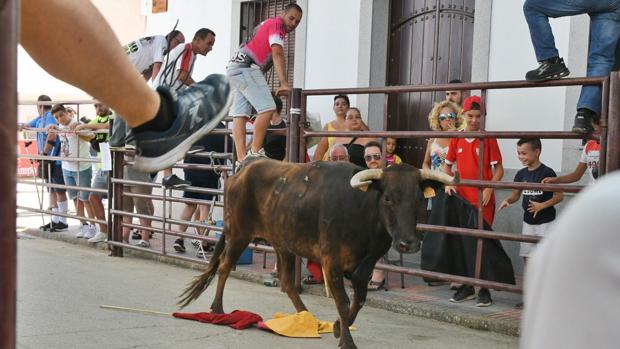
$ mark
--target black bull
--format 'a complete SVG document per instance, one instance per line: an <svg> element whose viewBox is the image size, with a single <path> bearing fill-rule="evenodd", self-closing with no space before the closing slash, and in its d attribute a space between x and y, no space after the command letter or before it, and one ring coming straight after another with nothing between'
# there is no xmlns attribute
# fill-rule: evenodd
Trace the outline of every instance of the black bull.
<svg viewBox="0 0 620 349"><path fill-rule="evenodd" d="M208 286L218 270L219 274L216 294L210 310L216 313L223 313L222 297L226 279L243 251L253 239L259 238L270 242L276 251L278 270L282 291L286 292L298 312L307 310L294 286L294 261L296 255L320 262L325 274L325 280L334 298L340 316L333 329L336 337L340 336L340 347L355 348L348 326L353 323L366 298L368 282L375 264L392 246L402 252L416 252L419 248L419 240L415 232L416 220L416 207L421 201L423 188L430 186L437 188L443 183L456 183L453 178L441 173L417 169L405 164L390 167L384 170L365 170L348 163L332 163L292 164L269 160L258 160L247 164L245 168L227 180L224 191L224 230L206 271L195 279L182 295L179 303L184 307L199 297ZM345 291L343 276L350 278L354 291L352 304Z"/></svg>

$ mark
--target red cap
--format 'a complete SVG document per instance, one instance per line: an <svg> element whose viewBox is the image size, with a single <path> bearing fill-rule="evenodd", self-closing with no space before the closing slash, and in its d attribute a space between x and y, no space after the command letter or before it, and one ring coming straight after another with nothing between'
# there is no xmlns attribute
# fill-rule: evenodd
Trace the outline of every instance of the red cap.
<svg viewBox="0 0 620 349"><path fill-rule="evenodd" d="M477 103L482 109L482 104L480 96L472 96L468 97L464 100L463 105L462 112L464 113L470 111L472 108L472 104L475 103Z"/></svg>

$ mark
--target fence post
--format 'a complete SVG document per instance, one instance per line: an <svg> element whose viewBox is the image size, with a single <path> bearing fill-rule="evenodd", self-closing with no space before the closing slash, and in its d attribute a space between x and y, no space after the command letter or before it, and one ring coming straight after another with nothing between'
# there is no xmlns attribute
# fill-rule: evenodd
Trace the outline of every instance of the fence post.
<svg viewBox="0 0 620 349"><path fill-rule="evenodd" d="M606 173L608 173L620 169L620 71L612 71L609 83L609 94L608 123L606 162Z"/></svg>
<svg viewBox="0 0 620 349"><path fill-rule="evenodd" d="M287 146L289 150L289 162L294 163L301 162L300 157L301 149L300 140L303 130L303 126L300 122L301 112L301 88L294 88L291 93L289 116L289 127L290 131ZM295 257L295 288L300 292L302 291L301 282L301 258L298 256Z"/></svg>
<svg viewBox="0 0 620 349"><path fill-rule="evenodd" d="M123 178L123 165L124 157L123 159L124 152L112 151L112 169L108 183L109 191L108 205L109 211L108 218L108 236L110 240L117 242L122 242L122 228L121 224L122 220L122 216L116 215L110 213L112 209L117 210L122 210L122 191L123 185L119 183L112 183L112 178ZM119 257L123 257L123 248L116 246L111 246L111 256Z"/></svg>
<svg viewBox="0 0 620 349"><path fill-rule="evenodd" d="M0 233L0 273L1 277L0 286L0 348L15 348L16 344L16 215L16 179L17 107L17 37L18 9L16 0L3 1L0 10L0 22L4 28L0 33L0 71L3 77L0 81L0 104L2 111L0 115L3 126L0 130L0 158L5 159L3 171L0 171L0 188L3 193L3 198L0 202L0 219L3 223Z"/></svg>

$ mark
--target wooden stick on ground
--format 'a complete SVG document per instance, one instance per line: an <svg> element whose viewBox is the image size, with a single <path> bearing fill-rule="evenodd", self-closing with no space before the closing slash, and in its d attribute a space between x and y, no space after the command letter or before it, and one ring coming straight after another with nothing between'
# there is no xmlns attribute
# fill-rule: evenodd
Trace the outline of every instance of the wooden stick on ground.
<svg viewBox="0 0 620 349"><path fill-rule="evenodd" d="M172 317L172 313L161 312L157 311L143 309L133 308L124 307L108 305L100 305L100 308L107 309L116 310L135 313L151 315L164 316Z"/></svg>

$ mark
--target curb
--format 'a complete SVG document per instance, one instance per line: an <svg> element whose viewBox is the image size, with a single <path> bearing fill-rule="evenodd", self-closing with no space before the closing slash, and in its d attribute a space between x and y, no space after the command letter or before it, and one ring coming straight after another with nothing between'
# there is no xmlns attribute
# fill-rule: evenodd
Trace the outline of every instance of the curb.
<svg viewBox="0 0 620 349"><path fill-rule="evenodd" d="M440 304L434 304L427 302L416 302L408 300L381 296L382 291L378 293L369 293L364 305L397 313L421 317L462 326L473 329L493 332L506 335L519 337L520 333L519 321L493 318L457 312L452 308L445 307ZM176 259L172 257L162 256L140 251L124 249L124 257L134 257L153 260L159 262L195 270L202 270L206 269L206 264ZM44 232L37 229L26 229L23 234L64 242L105 251L109 251L107 244L99 243L95 244L89 243L85 240L63 234ZM262 284L266 274L242 269L238 269L231 272L230 276L242 280ZM303 293L325 297L325 292L322 285L304 285Z"/></svg>

